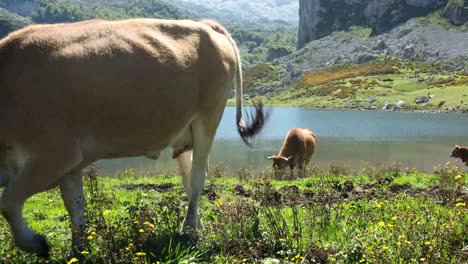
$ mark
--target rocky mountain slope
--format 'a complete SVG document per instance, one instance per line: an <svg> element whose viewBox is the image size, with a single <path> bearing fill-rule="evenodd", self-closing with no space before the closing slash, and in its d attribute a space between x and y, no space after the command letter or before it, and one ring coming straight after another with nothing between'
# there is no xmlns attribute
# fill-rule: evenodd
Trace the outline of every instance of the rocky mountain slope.
<svg viewBox="0 0 468 264"><path fill-rule="evenodd" d="M373 29L373 34L380 34L414 17L425 16L432 12L445 8L445 15L456 25L461 25L468 20L468 1L464 0L381 0L377 1L373 0L300 0L300 20L298 38L298 46L302 47L309 42L327 36L333 32L346 29L352 26L367 26Z"/></svg>
<svg viewBox="0 0 468 264"><path fill-rule="evenodd" d="M0 38L1 38L6 35L10 32L21 28L32 23L33 22L26 18L10 12L2 8L0 8Z"/></svg>
<svg viewBox="0 0 468 264"><path fill-rule="evenodd" d="M277 25L288 25L297 26L299 19L299 4L298 0L257 0L253 1L249 0L173 0L171 2L182 10L189 13L194 17L208 17L216 19L224 23L231 23L261 27L269 27Z"/></svg>
<svg viewBox="0 0 468 264"><path fill-rule="evenodd" d="M345 31L336 32L326 37L310 42L301 49L288 56L278 59L273 63L281 65L293 78L298 77L307 72L336 64L350 61L359 64L366 63L382 56L396 57L404 60L430 62L445 61L461 61L453 64L453 69L468 69L468 31L468 27L453 27L440 20L440 24L431 22L431 17L425 17L411 20L385 33L375 36L370 36L371 29L359 27L355 27ZM434 14L434 20L443 19Z"/></svg>

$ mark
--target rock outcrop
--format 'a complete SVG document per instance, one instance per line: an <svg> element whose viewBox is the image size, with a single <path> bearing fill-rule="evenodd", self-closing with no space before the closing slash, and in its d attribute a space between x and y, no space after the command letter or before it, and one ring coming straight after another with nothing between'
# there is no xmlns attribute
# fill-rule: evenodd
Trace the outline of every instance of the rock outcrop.
<svg viewBox="0 0 468 264"><path fill-rule="evenodd" d="M423 16L440 9L447 5L448 0L300 0L300 8L299 13L300 17L298 39L298 47L301 48L310 41L318 39L328 35L335 31L343 30L355 25L364 25L372 28L375 35L386 31L397 25L402 23L414 17ZM465 0L452 0L457 2ZM454 15L456 18L460 15Z"/></svg>
<svg viewBox="0 0 468 264"><path fill-rule="evenodd" d="M444 10L444 16L454 25L458 26L462 25L468 21L468 0L450 0L445 9Z"/></svg>

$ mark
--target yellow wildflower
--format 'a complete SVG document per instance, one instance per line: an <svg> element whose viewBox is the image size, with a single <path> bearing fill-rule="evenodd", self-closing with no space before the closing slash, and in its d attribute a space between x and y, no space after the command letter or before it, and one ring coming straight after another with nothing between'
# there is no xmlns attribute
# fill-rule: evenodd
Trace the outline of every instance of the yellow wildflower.
<svg viewBox="0 0 468 264"><path fill-rule="evenodd" d="M395 216L391 218L391 220L396 221L398 219L397 216Z"/></svg>
<svg viewBox="0 0 468 264"><path fill-rule="evenodd" d="M104 210L103 213L104 218L105 217L111 215L112 213L112 211L110 210Z"/></svg>
<svg viewBox="0 0 468 264"><path fill-rule="evenodd" d="M466 203L462 202L457 203L455 206L458 207L466 206Z"/></svg>
<svg viewBox="0 0 468 264"><path fill-rule="evenodd" d="M139 229L140 234L141 233L144 233L144 229Z"/></svg>
<svg viewBox="0 0 468 264"><path fill-rule="evenodd" d="M393 225L395 224L389 223L388 222L387 227L392 228L396 225Z"/></svg>
<svg viewBox="0 0 468 264"><path fill-rule="evenodd" d="M380 221L378 224L379 227L385 227L385 222L384 221Z"/></svg>
<svg viewBox="0 0 468 264"><path fill-rule="evenodd" d="M359 259L359 263L364 263L365 261L365 259L361 259L360 261Z"/></svg>
<svg viewBox="0 0 468 264"><path fill-rule="evenodd" d="M223 203L222 202L220 199L217 199L215 203L216 206L221 207Z"/></svg>
<svg viewBox="0 0 468 264"><path fill-rule="evenodd" d="M397 246L400 246L401 244L400 240L399 242L398 240L396 243Z"/></svg>
<svg viewBox="0 0 468 264"><path fill-rule="evenodd" d="M426 259L427 258L422 257L424 258L420 258L420 261L424 262Z"/></svg>
<svg viewBox="0 0 468 264"><path fill-rule="evenodd" d="M384 251L389 250L389 247L387 246L382 246L382 250Z"/></svg>
<svg viewBox="0 0 468 264"><path fill-rule="evenodd" d="M249 259L245 258L241 260L243 262L247 262L248 260Z"/></svg>
<svg viewBox="0 0 468 264"><path fill-rule="evenodd" d="M454 179L456 180L460 180L464 178L463 177L462 175L458 175L457 176L456 175Z"/></svg>
<svg viewBox="0 0 468 264"><path fill-rule="evenodd" d="M83 255L88 255L89 253L89 252L85 250L80 253Z"/></svg>
<svg viewBox="0 0 468 264"><path fill-rule="evenodd" d="M154 228L154 224L153 224L149 222L144 222L143 225L145 225L151 228Z"/></svg>
<svg viewBox="0 0 468 264"><path fill-rule="evenodd" d="M431 245L431 242L429 241L424 242L425 245Z"/></svg>
<svg viewBox="0 0 468 264"><path fill-rule="evenodd" d="M68 264L77 263L78 261L78 259L77 258L73 258L71 259L66 263Z"/></svg>
<svg viewBox="0 0 468 264"><path fill-rule="evenodd" d="M91 241L91 239L92 241L94 237L91 235L90 234L87 238L87 240Z"/></svg>
<svg viewBox="0 0 468 264"><path fill-rule="evenodd" d="M138 257L142 257L146 256L146 253L144 252L138 252L134 254Z"/></svg>

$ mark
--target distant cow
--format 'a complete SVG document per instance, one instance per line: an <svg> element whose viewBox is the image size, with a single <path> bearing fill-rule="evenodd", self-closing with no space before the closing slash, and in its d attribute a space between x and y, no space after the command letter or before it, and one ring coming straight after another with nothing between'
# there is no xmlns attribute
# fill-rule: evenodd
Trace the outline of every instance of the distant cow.
<svg viewBox="0 0 468 264"><path fill-rule="evenodd" d="M468 165L468 147L458 146L459 145L454 145L454 148L451 154L451 157L456 158L460 158L467 167Z"/></svg>
<svg viewBox="0 0 468 264"><path fill-rule="evenodd" d="M133 19L118 21L91 20L77 23L31 26L15 32L0 41L0 149L4 167L0 169L0 187L5 186L0 202L0 210L11 227L16 245L23 250L47 258L49 254L49 247L44 237L33 231L22 218L23 203L34 194L59 186L65 206L70 216L72 228L72 245L75 252L86 248L83 185L81 171L95 160L139 156L158 157L161 150L172 147L184 175L183 183L189 199L188 210L181 231L191 233L199 228L199 199L204 185L208 156L230 92L235 87L237 105L236 125L241 138L249 145L248 139L260 131L264 123L264 112L261 104L256 106L256 114L248 125L242 117L242 80L241 63L237 45L223 26L213 21Z"/></svg>
<svg viewBox="0 0 468 264"><path fill-rule="evenodd" d="M282 148L278 155L267 157L264 158L268 159L273 160L273 166L274 172L276 177L278 177L284 172L285 168L289 166L291 175L292 178L294 175L294 168L297 166L299 170L299 174L302 176L305 172L305 168L309 162L314 152L317 140L316 136L310 129L306 128L307 129L294 128L289 131L287 135Z"/></svg>

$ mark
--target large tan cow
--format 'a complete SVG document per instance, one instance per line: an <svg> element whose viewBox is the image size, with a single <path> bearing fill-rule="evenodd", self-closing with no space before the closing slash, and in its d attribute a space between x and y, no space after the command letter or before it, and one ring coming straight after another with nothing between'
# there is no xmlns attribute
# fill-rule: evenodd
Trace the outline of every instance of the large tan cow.
<svg viewBox="0 0 468 264"><path fill-rule="evenodd" d="M291 179L294 175L294 169L297 164L299 175L301 176L305 173L305 168L309 162L314 152L317 140L316 135L308 128L304 129L298 128L294 128L289 131L284 142L283 146L278 155L274 155L269 157L264 157L267 159L273 160L273 166L274 172L276 177L280 177L288 165L290 167Z"/></svg>
<svg viewBox="0 0 468 264"><path fill-rule="evenodd" d="M3 167L0 171L0 184L5 187L0 202L0 210L10 224L16 245L26 251L47 258L49 254L48 245L44 237L34 232L25 222L22 215L23 204L32 195L59 186L65 206L69 213L73 232L72 242L74 251L87 247L83 236L85 221L83 212L85 204L81 172L84 167L97 160L145 155L156 159L163 148L172 147L184 174L184 186L190 201L182 232L197 231L199 200L205 179L208 156L231 89L235 87L237 103L237 127L241 137L248 145L248 138L254 136L263 126L264 116L261 104L256 106L256 116L249 125L242 119L242 74L238 48L228 32L220 25L213 21L134 19L121 21L92 20L78 23L31 26L11 34L0 41L0 146Z"/></svg>

